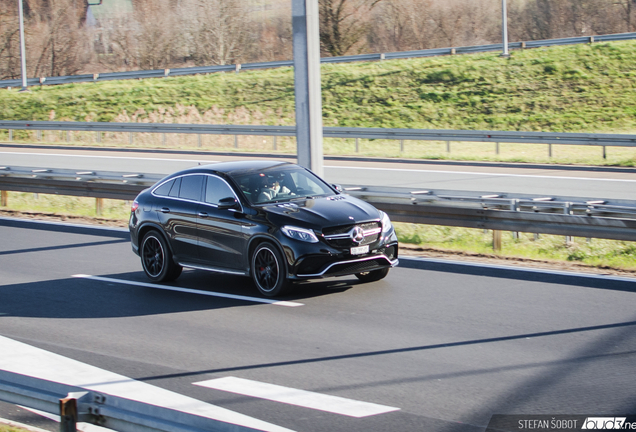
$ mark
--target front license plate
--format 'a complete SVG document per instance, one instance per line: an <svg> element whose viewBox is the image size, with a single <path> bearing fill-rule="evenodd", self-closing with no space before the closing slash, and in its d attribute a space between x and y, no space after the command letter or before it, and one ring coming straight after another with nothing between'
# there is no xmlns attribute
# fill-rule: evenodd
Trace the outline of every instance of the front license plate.
<svg viewBox="0 0 636 432"><path fill-rule="evenodd" d="M365 246L354 247L350 249L350 253L353 255L357 255L364 254L369 252L369 245L365 245Z"/></svg>

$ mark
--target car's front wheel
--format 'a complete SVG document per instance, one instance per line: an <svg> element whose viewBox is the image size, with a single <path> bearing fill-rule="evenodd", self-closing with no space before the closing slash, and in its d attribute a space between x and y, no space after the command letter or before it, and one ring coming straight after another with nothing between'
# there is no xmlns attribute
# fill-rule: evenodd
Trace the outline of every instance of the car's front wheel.
<svg viewBox="0 0 636 432"><path fill-rule="evenodd" d="M257 288L261 294L270 297L276 296L281 294L287 289L289 282L286 276L285 266L282 255L276 246L268 242L263 242L257 246L252 255L251 260L251 270L252 278Z"/></svg>
<svg viewBox="0 0 636 432"><path fill-rule="evenodd" d="M382 269L366 272L354 274L358 279L363 282L372 282L380 280L384 278L388 275L390 268L386 268Z"/></svg>
<svg viewBox="0 0 636 432"><path fill-rule="evenodd" d="M174 263L166 241L162 235L156 230L150 230L143 238L140 250L141 260L143 269L149 279L155 282L162 282L171 281L179 277L182 271L182 267Z"/></svg>

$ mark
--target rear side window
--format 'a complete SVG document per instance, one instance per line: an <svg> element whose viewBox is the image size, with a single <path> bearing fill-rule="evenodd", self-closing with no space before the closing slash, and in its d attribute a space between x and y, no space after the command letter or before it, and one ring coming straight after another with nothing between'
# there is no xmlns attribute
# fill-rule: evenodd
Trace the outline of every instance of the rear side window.
<svg viewBox="0 0 636 432"><path fill-rule="evenodd" d="M168 196L172 197L177 198L179 197L179 193L181 184L181 177L175 180L173 186L170 191Z"/></svg>
<svg viewBox="0 0 636 432"><path fill-rule="evenodd" d="M154 194L158 196L168 196L173 185L175 181L176 180L170 180L165 183L154 190Z"/></svg>
<svg viewBox="0 0 636 432"><path fill-rule="evenodd" d="M211 204L218 205L219 200L224 198L231 197L235 197L233 190L221 179L217 177L212 176L208 176L207 179L205 202Z"/></svg>
<svg viewBox="0 0 636 432"><path fill-rule="evenodd" d="M179 194L179 198L190 200L198 201L201 199L201 195L203 182L204 177L200 175L191 175L189 176L185 176L181 178L181 186Z"/></svg>

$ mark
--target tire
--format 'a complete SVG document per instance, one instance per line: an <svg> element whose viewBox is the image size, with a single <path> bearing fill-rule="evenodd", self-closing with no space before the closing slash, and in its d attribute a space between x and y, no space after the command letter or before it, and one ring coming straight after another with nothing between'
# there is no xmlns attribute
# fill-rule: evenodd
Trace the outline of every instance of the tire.
<svg viewBox="0 0 636 432"><path fill-rule="evenodd" d="M179 277L182 271L182 267L174 263L170 250L166 241L162 235L157 230L150 230L144 237L141 244L140 251L141 260L143 269L149 279L155 282L165 282L174 280Z"/></svg>
<svg viewBox="0 0 636 432"><path fill-rule="evenodd" d="M354 275L361 281L365 283L372 282L380 280L384 278L388 275L390 268L381 269L368 272L358 273Z"/></svg>
<svg viewBox="0 0 636 432"><path fill-rule="evenodd" d="M250 260L251 266L251 273L253 281L256 287L261 294L268 297L273 297L281 294L285 292L289 286L289 282L286 275L285 263L282 254L276 246L269 242L263 242L256 247Z"/></svg>

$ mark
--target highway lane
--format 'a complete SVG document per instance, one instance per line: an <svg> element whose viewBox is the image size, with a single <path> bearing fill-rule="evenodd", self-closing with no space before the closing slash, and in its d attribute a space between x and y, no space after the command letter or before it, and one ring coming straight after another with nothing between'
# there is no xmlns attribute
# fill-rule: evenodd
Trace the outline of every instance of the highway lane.
<svg viewBox="0 0 636 432"><path fill-rule="evenodd" d="M217 293L256 297L256 292L248 279L187 270L172 286L205 292L178 292L133 284L147 282L123 232L86 229L0 219L0 345L13 341L144 383L295 431L405 431L483 431L492 414L627 414L636 412L634 364L636 357L636 282L463 266L451 263L405 260L383 281L361 285L354 277L304 283L284 299L301 305L292 307L205 295ZM299 390L392 409L372 415L359 417L278 402L219 389L237 384L235 378L286 387L290 393ZM1 405L0 417L13 414L7 405ZM50 354L32 355L33 360L50 358ZM11 363L4 352L1 361ZM75 277L79 274L103 278Z"/></svg>
<svg viewBox="0 0 636 432"><path fill-rule="evenodd" d="M393 186L433 190L454 190L493 193L513 193L605 199L635 199L633 191L636 184L636 169L624 169L572 167L554 167L548 166L480 163L398 162L380 162L369 160L326 160L325 165L325 178L334 183L376 186ZM159 174L167 174L193 165L256 157L248 155L223 155L200 153L157 153L125 151L101 151L74 149L70 150L14 147L2 146L0 150L0 166L25 166L110 171L141 172ZM292 157L276 159L295 161Z"/></svg>

